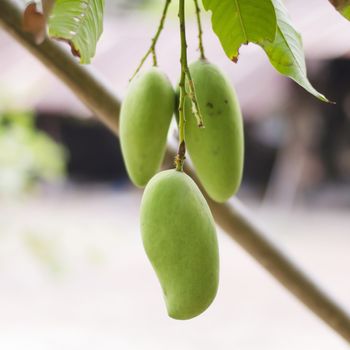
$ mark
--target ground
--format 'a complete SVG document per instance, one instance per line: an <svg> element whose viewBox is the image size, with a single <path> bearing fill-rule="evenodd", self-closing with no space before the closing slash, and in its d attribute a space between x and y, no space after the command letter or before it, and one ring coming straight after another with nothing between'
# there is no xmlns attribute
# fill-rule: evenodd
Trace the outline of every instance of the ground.
<svg viewBox="0 0 350 350"><path fill-rule="evenodd" d="M221 281L218 295L212 306L202 316L190 321L175 321L167 317L159 285L143 250L139 232L138 213L141 193L128 187L110 189L103 187L68 187L61 191L48 190L16 201L1 200L0 208L0 349L13 350L76 350L143 349L190 350L194 349L281 350L297 349L318 350L347 350L347 345L332 331L307 310L256 263L234 242L223 233L219 232L221 256ZM350 309L349 249L350 245L350 216L348 211L299 209L289 212L274 208L259 208L255 203L248 203L258 221L267 228L273 238L341 303Z"/></svg>

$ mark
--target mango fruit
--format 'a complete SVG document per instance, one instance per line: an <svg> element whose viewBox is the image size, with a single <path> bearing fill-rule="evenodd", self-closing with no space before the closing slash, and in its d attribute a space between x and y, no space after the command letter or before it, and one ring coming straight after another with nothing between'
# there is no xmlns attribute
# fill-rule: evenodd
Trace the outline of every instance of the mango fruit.
<svg viewBox="0 0 350 350"><path fill-rule="evenodd" d="M209 307L217 293L219 277L219 255L215 224L210 210L202 194L192 179L184 173L174 170L169 170L158 173L147 185L141 202L141 230L144 248L161 284L169 317L183 320L192 318L200 314Z"/></svg>
<svg viewBox="0 0 350 350"><path fill-rule="evenodd" d="M163 160L166 146L167 136L175 105L175 94L172 86L168 78L160 69L153 67L144 73L135 77L130 84L121 108L120 119L120 135L121 149L128 174L132 182L139 187L144 187L151 178L159 169Z"/></svg>
<svg viewBox="0 0 350 350"><path fill-rule="evenodd" d="M204 123L204 128L198 128L192 109L191 101L186 96L185 109L186 126L185 135L187 149L200 181L210 197L217 202L224 202L237 192L240 186L243 171L244 153L244 138L242 118L240 108L234 89L221 71L214 65L203 59L190 64L190 70L195 87L197 99Z"/></svg>

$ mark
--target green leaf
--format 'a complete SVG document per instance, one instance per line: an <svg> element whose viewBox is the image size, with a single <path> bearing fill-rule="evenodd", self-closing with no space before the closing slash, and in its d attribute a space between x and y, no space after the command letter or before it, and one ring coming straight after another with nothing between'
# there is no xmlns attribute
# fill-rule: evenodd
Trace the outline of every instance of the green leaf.
<svg viewBox="0 0 350 350"><path fill-rule="evenodd" d="M350 0L329 0L340 14L342 14L346 19L350 20Z"/></svg>
<svg viewBox="0 0 350 350"><path fill-rule="evenodd" d="M269 58L271 63L277 71L284 75L289 77L295 81L309 92L321 100L326 102L330 102L325 96L321 94L312 86L307 77L304 53L301 36L293 27L286 9L282 2L279 0L273 0L277 17L277 31L275 40L272 42L265 41L259 44L265 51Z"/></svg>
<svg viewBox="0 0 350 350"><path fill-rule="evenodd" d="M212 11L212 23L213 29L219 38L222 45L227 55L231 60L236 61L239 54L239 49L242 44L247 44L250 42L258 43L265 40L272 41L275 39L276 29L276 16L274 7L271 0L202 0L204 8Z"/></svg>
<svg viewBox="0 0 350 350"><path fill-rule="evenodd" d="M73 54L81 58L81 63L90 63L91 59L95 54L97 43L103 31L103 22L104 0L56 0L49 21L49 35L54 38L66 41L70 44Z"/></svg>

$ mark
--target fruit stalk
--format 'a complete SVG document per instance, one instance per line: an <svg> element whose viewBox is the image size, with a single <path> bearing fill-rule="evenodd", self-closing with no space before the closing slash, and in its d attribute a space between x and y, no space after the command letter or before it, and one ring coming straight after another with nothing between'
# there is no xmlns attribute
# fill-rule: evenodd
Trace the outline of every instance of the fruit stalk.
<svg viewBox="0 0 350 350"><path fill-rule="evenodd" d="M186 150L185 137L185 123L186 123L184 114L185 102L185 98L187 94L186 89L186 68L188 64L187 61L187 45L186 36L185 15L185 11L184 0L179 0L179 12L178 14L180 25L181 55L180 61L181 67L181 74L179 86L180 90L179 107L179 146L178 152L176 158L175 157L176 170L182 172L185 159Z"/></svg>
<svg viewBox="0 0 350 350"><path fill-rule="evenodd" d="M197 121L197 126L200 128L204 127L203 119L200 110L196 96L195 88L188 65L187 56L187 46L186 35L185 18L185 14L184 1L179 0L179 12L180 28L181 48L181 79L183 78L182 74L184 74L184 81L183 83L184 87L187 78L188 82L189 91L184 94L184 99L186 95L190 98L192 105L193 114ZM182 82L180 80L180 106L181 104L181 86Z"/></svg>
<svg viewBox="0 0 350 350"><path fill-rule="evenodd" d="M179 111L179 149L175 159L176 169L179 171L183 171L183 167L186 153L185 134L185 124L186 122L184 112L186 95L190 98L192 105L192 110L197 122L197 126L200 128L204 127L202 116L200 112L199 105L196 97L195 88L188 65L187 52L186 27L185 20L185 11L184 0L179 0L179 13L180 29L181 51L181 56L180 60L181 66L181 74L179 86L180 88ZM188 82L188 93L186 90L186 78Z"/></svg>
<svg viewBox="0 0 350 350"><path fill-rule="evenodd" d="M205 54L203 42L203 32L201 20L201 15L200 10L201 12L199 5L198 0L194 0L195 10L196 8L196 14L198 29L198 39L199 43L200 59L204 60L206 59Z"/></svg>
<svg viewBox="0 0 350 350"><path fill-rule="evenodd" d="M133 75L130 79L130 81L135 77L142 67L149 55L152 54L153 63L154 67L158 65L157 59L156 52L155 48L161 33L164 27L165 20L167 16L169 6L171 2L171 0L166 0L165 3L163 10L161 19L156 33L154 37L152 38L150 47L146 53L143 57L139 65Z"/></svg>

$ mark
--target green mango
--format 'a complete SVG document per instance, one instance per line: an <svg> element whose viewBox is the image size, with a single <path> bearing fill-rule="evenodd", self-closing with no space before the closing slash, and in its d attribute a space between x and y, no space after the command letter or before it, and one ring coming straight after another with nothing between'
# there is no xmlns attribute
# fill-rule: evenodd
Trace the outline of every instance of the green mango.
<svg viewBox="0 0 350 350"><path fill-rule="evenodd" d="M239 104L234 90L230 83L219 69L214 65L204 60L199 60L190 65L190 70L195 87L196 95L204 123L205 128L198 128L192 109L191 101L186 96L185 109L186 126L185 135L187 149L200 181L211 198L218 202L224 202L237 192L240 186L243 172L244 152L244 138L242 117Z"/></svg>
<svg viewBox="0 0 350 350"><path fill-rule="evenodd" d="M183 320L192 318L200 314L209 307L217 293L219 277L219 255L215 224L210 210L202 194L192 179L184 173L173 170L168 170L157 174L147 185L141 202L141 229L144 248L159 279L162 287L169 317Z"/></svg>
<svg viewBox="0 0 350 350"><path fill-rule="evenodd" d="M120 139L122 152L128 174L132 182L139 187L144 187L151 178L159 169L163 160L165 151L168 132L175 105L175 94L172 86L168 78L160 69L153 67L144 73L139 75L133 79L129 86L126 96L122 104L120 116Z"/></svg>

